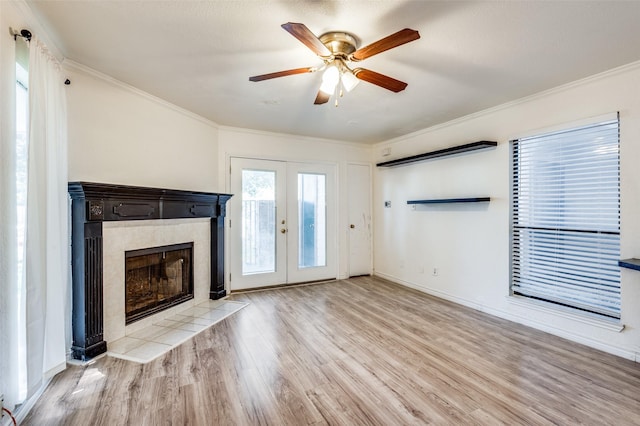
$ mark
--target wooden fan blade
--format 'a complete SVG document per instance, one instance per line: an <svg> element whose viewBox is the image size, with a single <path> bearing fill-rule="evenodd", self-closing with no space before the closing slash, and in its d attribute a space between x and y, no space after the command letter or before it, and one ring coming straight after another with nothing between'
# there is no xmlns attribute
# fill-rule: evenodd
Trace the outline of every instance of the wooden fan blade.
<svg viewBox="0 0 640 426"><path fill-rule="evenodd" d="M407 83L400 81L379 73L370 70L359 68L353 70L354 75L359 79L373 84L397 93L403 90L407 87Z"/></svg>
<svg viewBox="0 0 640 426"><path fill-rule="evenodd" d="M323 104L328 102L330 98L330 95L322 91L318 91L318 93L314 102L315 105Z"/></svg>
<svg viewBox="0 0 640 426"><path fill-rule="evenodd" d="M257 82L274 78L277 78L292 75L306 73L315 72L317 68L313 67L307 67L305 68L300 68L282 71L266 74L249 77L249 80L252 81Z"/></svg>
<svg viewBox="0 0 640 426"><path fill-rule="evenodd" d="M360 61L377 54L415 40L420 38L419 32L408 28L406 28L357 50L349 57L353 61Z"/></svg>
<svg viewBox="0 0 640 426"><path fill-rule="evenodd" d="M289 22L281 25L288 32L295 37L311 50L319 56L331 56L331 52L303 23L293 23Z"/></svg>

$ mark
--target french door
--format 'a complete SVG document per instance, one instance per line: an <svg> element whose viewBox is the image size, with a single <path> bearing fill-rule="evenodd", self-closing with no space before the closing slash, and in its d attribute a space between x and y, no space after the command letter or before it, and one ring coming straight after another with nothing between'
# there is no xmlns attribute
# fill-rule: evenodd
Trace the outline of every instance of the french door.
<svg viewBox="0 0 640 426"><path fill-rule="evenodd" d="M337 273L336 254L335 167L328 165L241 158L231 158L231 192L235 195L228 204L228 216L230 220L230 289L235 290L336 278Z"/></svg>

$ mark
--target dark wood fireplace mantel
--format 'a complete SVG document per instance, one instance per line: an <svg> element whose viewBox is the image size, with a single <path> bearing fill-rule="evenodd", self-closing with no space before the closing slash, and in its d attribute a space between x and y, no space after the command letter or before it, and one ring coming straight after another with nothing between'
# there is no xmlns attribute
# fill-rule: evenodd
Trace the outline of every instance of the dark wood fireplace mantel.
<svg viewBox="0 0 640 426"><path fill-rule="evenodd" d="M103 294L102 223L106 221L119 221L190 218L211 218L211 276L210 299L218 299L226 295L224 284L224 220L226 213L226 202L231 198L231 194L201 192L83 182L71 182L68 186L72 202L72 241L73 343L72 350L74 358L84 360L94 357L107 351L106 343L103 339Z"/></svg>

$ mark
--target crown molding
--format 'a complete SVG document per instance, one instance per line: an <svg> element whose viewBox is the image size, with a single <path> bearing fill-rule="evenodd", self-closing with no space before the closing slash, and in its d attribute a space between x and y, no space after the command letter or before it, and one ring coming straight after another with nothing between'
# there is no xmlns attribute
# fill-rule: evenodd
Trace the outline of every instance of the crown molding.
<svg viewBox="0 0 640 426"><path fill-rule="evenodd" d="M221 128L218 124L197 114L185 109L165 100L135 87L94 69L69 59L65 59L62 65L66 70L80 72L100 80L136 95L195 120L217 129Z"/></svg>
<svg viewBox="0 0 640 426"><path fill-rule="evenodd" d="M274 136L282 138L293 139L300 141L314 143L312 142L317 142L351 147L354 148L366 150L370 150L372 146L368 144L355 142L321 138L301 135L286 133L273 132L261 130L220 125L217 129L227 131L240 133L251 134L266 136Z"/></svg>
<svg viewBox="0 0 640 426"><path fill-rule="evenodd" d="M372 145L373 148L378 149L390 146L394 144L449 127L455 126L474 119L482 117L545 97L557 94L604 79L640 69L640 61L636 61L631 63L624 65L596 74L527 96L473 113L439 124L405 135Z"/></svg>
<svg viewBox="0 0 640 426"><path fill-rule="evenodd" d="M24 20L24 23L16 24L27 26L29 31L44 43L52 56L54 56L59 62L63 62L65 57L61 51L40 22L36 14L28 3L24 0L19 0L11 2L16 8ZM12 28L12 30L19 32L22 28Z"/></svg>

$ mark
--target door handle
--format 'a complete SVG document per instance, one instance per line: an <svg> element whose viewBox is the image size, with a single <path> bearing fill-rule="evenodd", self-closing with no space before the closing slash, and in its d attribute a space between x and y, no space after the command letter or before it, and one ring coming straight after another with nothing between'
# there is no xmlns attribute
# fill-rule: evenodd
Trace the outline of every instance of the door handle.
<svg viewBox="0 0 640 426"><path fill-rule="evenodd" d="M288 231L284 228L283 228L279 231L283 234L284 234Z"/></svg>
<svg viewBox="0 0 640 426"><path fill-rule="evenodd" d="M355 228L355 225L354 224L350 224L350 228L353 229Z"/></svg>

